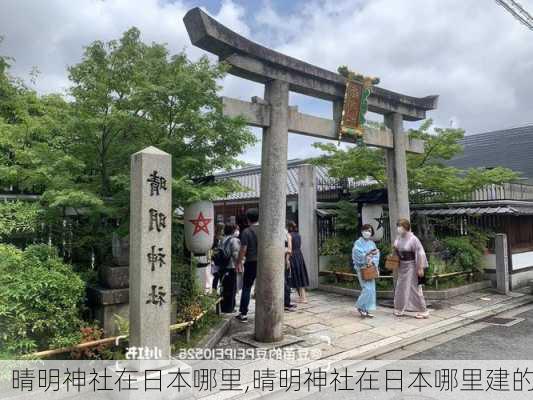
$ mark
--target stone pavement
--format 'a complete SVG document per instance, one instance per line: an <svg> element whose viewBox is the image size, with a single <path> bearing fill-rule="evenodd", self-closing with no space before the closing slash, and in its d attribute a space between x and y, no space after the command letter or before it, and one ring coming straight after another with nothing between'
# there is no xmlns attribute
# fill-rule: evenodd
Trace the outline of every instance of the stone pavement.
<svg viewBox="0 0 533 400"><path fill-rule="evenodd" d="M508 311L533 302L530 290L523 293L512 292L508 295L502 295L488 289L460 296L447 300L434 303L435 308L430 310L430 318L419 320L411 316L395 317L391 308L379 306L375 313L375 318L361 318L354 307L355 299L346 296L320 291L309 292L309 304L298 304L297 311L285 313L285 334L296 336L303 341L289 347L297 351L304 350L312 356L306 359L288 360L214 360L193 362L191 366L196 369L201 365L208 365L212 368L241 368L243 376L240 382L253 381L253 370L269 367L274 369L307 368L311 370L321 367L341 366L351 364L355 360L380 359L390 354L394 357L399 356L402 349L419 342L427 343L434 337L463 327L464 334L469 334L468 325L488 316ZM250 306L249 322L243 324L233 318L228 334L218 343L217 348L232 349L250 348L250 346L236 341L234 337L252 333L254 328L253 300ZM227 393L217 393L214 398L235 397ZM245 397L250 397L253 393L248 393Z"/></svg>
<svg viewBox="0 0 533 400"><path fill-rule="evenodd" d="M320 349L323 358L341 354L355 356L359 359L363 356L372 355L367 353L395 343L400 344L408 339L430 336L433 332L438 333L463 326L490 315L501 312L533 301L533 297L524 293L513 292L508 296L496 293L489 289L470 293L447 300L433 303L435 309L430 309L430 318L419 320L412 316L395 317L392 309L380 306L374 313L375 318L361 318L354 307L355 299L342 295L320 291L309 292L309 304L298 304L297 311L285 313L285 333L296 336L304 341L290 347L299 348ZM217 347L230 348L250 347L236 341L234 337L253 332L254 325L253 300L250 305L249 322L232 321L229 333L221 341Z"/></svg>

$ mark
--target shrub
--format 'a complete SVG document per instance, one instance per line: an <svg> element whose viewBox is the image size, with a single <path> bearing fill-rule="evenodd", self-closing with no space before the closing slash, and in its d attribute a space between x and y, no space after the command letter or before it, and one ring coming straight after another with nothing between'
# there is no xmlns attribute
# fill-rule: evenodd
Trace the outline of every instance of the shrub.
<svg viewBox="0 0 533 400"><path fill-rule="evenodd" d="M33 203L18 201L13 202L8 202L0 203L0 239L5 242L9 240L26 239L38 233L42 216L42 210L37 203Z"/></svg>
<svg viewBox="0 0 533 400"><path fill-rule="evenodd" d="M189 265L183 262L179 262L177 258L173 258L173 277L172 281L177 283L177 301L178 313L196 303L196 300L202 293L196 274L196 265Z"/></svg>
<svg viewBox="0 0 533 400"><path fill-rule="evenodd" d="M467 270L478 269L480 268L483 251L475 246L468 237L448 237L443 239L442 243L445 249L448 253L449 260L462 270Z"/></svg>
<svg viewBox="0 0 533 400"><path fill-rule="evenodd" d="M23 251L11 245L0 245L0 348L10 353L17 354L26 353L51 347L67 346L77 342L80 338L80 307L83 301L85 288L83 282L70 266L62 262L54 249L44 245L33 245Z"/></svg>
<svg viewBox="0 0 533 400"><path fill-rule="evenodd" d="M325 256L336 256L341 255L343 254L344 244L340 238L336 237L331 237L326 239L323 243L320 255Z"/></svg>
<svg viewBox="0 0 533 400"><path fill-rule="evenodd" d="M104 351L109 348L109 344L101 344L94 347L90 347L79 349L73 350L70 354L71 358L76 360L85 359L83 360L92 359L102 359ZM104 334L102 329L97 326L85 326L80 329L81 335L81 339L80 343L86 343L98 340L103 338Z"/></svg>
<svg viewBox="0 0 533 400"><path fill-rule="evenodd" d="M358 214L356 206L354 204L347 201L339 201L337 204L337 217L335 223L335 227L337 235L351 243L358 237L359 233L359 228L357 223L358 219Z"/></svg>

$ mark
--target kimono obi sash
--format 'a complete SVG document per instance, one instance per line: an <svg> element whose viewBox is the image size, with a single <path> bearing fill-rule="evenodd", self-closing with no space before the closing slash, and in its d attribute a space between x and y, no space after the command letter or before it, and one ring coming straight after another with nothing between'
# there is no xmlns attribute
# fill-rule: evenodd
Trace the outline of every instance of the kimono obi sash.
<svg viewBox="0 0 533 400"><path fill-rule="evenodd" d="M400 260L405 261L411 261L415 260L415 252L411 251L398 251Z"/></svg>

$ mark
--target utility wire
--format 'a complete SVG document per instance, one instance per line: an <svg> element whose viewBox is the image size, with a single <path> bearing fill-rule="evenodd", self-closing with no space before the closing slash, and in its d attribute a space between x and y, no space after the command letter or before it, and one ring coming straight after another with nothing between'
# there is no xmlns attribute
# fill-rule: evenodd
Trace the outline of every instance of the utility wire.
<svg viewBox="0 0 533 400"><path fill-rule="evenodd" d="M528 28L533 31L533 17L515 0L495 0L497 4L498 4L508 11L512 16Z"/></svg>

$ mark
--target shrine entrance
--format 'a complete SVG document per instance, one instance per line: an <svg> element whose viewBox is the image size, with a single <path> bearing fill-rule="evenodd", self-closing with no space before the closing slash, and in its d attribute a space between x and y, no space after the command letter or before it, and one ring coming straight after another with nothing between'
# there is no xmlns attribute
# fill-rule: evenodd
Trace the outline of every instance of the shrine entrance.
<svg viewBox="0 0 533 400"><path fill-rule="evenodd" d="M279 207L286 202L288 132L353 143L357 140L348 134L340 138L340 131L348 79L343 76L285 55L255 43L235 33L209 16L198 8L193 8L185 15L184 22L192 44L218 56L220 61L230 65L229 73L265 85L264 99L255 97L249 102L223 97L224 113L229 116L243 116L249 125L263 128L261 178L260 219L256 289L255 339L260 342L277 342L283 338L283 297L284 233L286 217L285 207ZM391 231L395 230L395 221L399 218L410 218L409 206L406 161L406 151L423 154L425 142L418 140L408 140L403 131L403 121L418 121L426 118L426 111L436 109L438 95L420 98L408 96L377 87L373 87L367 99L368 111L383 115L386 129L366 128L361 134L360 140L367 145L385 148L388 183L388 201ZM333 120L300 113L296 107L288 106L290 91L333 102ZM302 231L304 222L300 221Z"/></svg>

